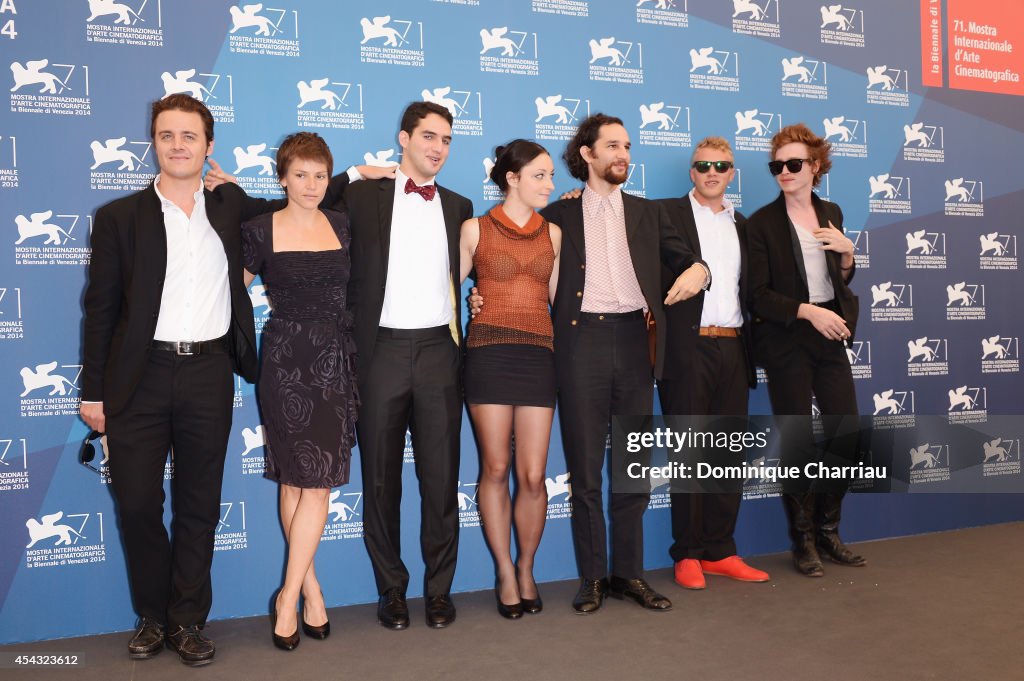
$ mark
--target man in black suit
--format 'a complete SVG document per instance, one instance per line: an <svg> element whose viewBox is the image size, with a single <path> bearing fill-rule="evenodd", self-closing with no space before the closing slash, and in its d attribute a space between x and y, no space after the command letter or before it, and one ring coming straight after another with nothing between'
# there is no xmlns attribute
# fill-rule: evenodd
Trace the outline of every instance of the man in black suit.
<svg viewBox="0 0 1024 681"><path fill-rule="evenodd" d="M457 494L462 408L460 373L462 336L461 299L455 288L459 281L459 237L461 224L472 216L472 202L434 182L447 158L452 137L452 116L445 107L427 102L414 102L404 111L398 137L404 153L395 179L355 182L345 187L343 204L352 226L352 268L348 300L354 311L361 407L357 426L364 490L364 536L379 591L378 621L389 629L403 629L410 624L406 597L409 575L400 553L400 510L405 433L410 429L422 504L420 540L425 567L426 620L429 627L443 628L455 620L455 609L449 594L456 566L459 527Z"/></svg>
<svg viewBox="0 0 1024 681"><path fill-rule="evenodd" d="M749 388L755 386L755 375L750 355L746 276L747 262L746 219L723 197L735 174L733 155L729 143L721 137L709 137L697 143L692 154L690 176L694 187L685 197L662 200L680 237L715 273L715 288L666 309L667 352L658 390L663 414L670 415L746 416L748 409ZM764 582L769 574L746 565L738 555L733 537L742 493L696 493L672 493L671 500L673 546L669 549L675 566L675 582L688 589L704 589L704 573L726 576L743 581ZM671 270L662 267L662 284L667 288L675 278Z"/></svg>
<svg viewBox="0 0 1024 681"><path fill-rule="evenodd" d="M364 491L364 537L379 591L378 620L383 627L399 631L410 625L406 596L409 574L400 552L400 512L405 433L411 431L421 500L421 546L426 569L424 584L427 626L443 629L455 620L455 608L450 596L458 549L458 475L462 410L460 373L462 340L461 301L454 288L459 279L459 239L461 224L472 216L472 202L433 181L447 159L452 138L452 116L447 108L430 102L412 102L403 113L398 139L403 149L402 163L395 171L358 166L332 178L324 204L348 213L352 234L348 300L354 314L358 380L361 405L357 427ZM235 181L213 162L208 184Z"/></svg>
<svg viewBox="0 0 1024 681"><path fill-rule="evenodd" d="M273 203L248 198L233 184L212 192L203 190L203 164L213 148L213 118L203 103L180 93L152 103L151 132L160 173L148 188L105 205L97 211L91 238L92 255L84 304L82 417L92 429L108 433L111 481L122 532L134 605L141 621L128 646L131 659L151 658L165 645L177 651L183 663L194 666L211 663L216 648L201 632L213 601L210 575L216 526L219 520L221 484L232 413L233 371L252 382L258 369L251 302L243 284L240 250L240 223L246 218L273 208ZM174 449L172 543L163 522L163 473L168 451Z"/></svg>
<svg viewBox="0 0 1024 681"><path fill-rule="evenodd" d="M687 299L711 283L709 270L696 260L673 228L664 209L655 203L626 194L620 190L628 175L631 148L628 134L619 118L596 114L584 120L563 155L572 175L587 183L580 198L561 200L543 210L544 218L561 226L564 236L558 284L553 306L554 340L562 439L572 483L573 536L582 583L573 605L578 614L597 612L606 595L631 599L651 610L669 610L671 601L653 590L643 578L642 516L649 502L649 493L614 492L611 499L612 561L610 582L602 490L606 438L612 415L650 414L653 406L653 384L645 310L656 322L655 376L661 376L666 347L664 305ZM677 276L666 296L659 275L661 261Z"/></svg>

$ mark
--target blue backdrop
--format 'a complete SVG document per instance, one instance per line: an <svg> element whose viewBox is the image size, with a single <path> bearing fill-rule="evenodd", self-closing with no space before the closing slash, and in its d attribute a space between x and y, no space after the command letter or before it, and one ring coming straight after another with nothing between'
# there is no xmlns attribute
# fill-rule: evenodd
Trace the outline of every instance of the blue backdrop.
<svg viewBox="0 0 1024 681"><path fill-rule="evenodd" d="M79 467L74 458L87 429L78 419L81 298L89 255L90 218L98 206L147 184L155 171L148 131L148 103L171 92L186 91L206 101L217 119L215 157L253 195L280 196L271 160L280 138L299 128L316 130L329 141L339 164L398 161L397 118L409 100L429 98L453 109L455 140L440 182L471 198L480 214L500 195L485 176L494 146L516 136L536 138L558 156L579 119L597 110L623 117L635 145L627 191L656 199L688 191L687 165L693 142L714 133L733 142L739 171L728 196L747 214L773 198L777 190L765 167L768 140L781 126L802 120L835 144L835 165L819 193L841 204L857 247L858 271L853 287L862 299L861 332L850 353L863 413L877 413L898 428L927 413L981 424L991 415L1018 413L1021 274L1016 250L1024 204L1024 102L1016 96L923 86L922 26L934 7L943 42L947 39L948 3L868 1L825 7L812 0L384 0L370 4L283 0L245 7L225 0L0 0L0 45L9 68L9 105L0 112L0 476L0 643L126 629L133 618L108 480ZM283 567L283 542L276 515L276 486L262 478L262 438L252 385L238 384L217 541L213 619L261 613ZM854 541L1024 518L1018 495L859 495L849 501L844 533ZM371 601L377 596L361 539L362 490L356 474L353 483L335 491L318 563L329 606ZM490 587L493 572L476 511L477 455L468 424L463 429L460 498L462 528L457 591ZM536 568L541 581L575 577L564 461L556 426L548 465L549 521ZM772 489L753 489L741 513L738 544L747 555L786 548L784 519ZM668 495L656 488L647 520L647 567L668 566ZM418 508L412 466L407 466L403 506L406 559L413 571L411 596L419 589ZM989 474L1020 476L1020 434L1005 434L1006 457ZM920 479L920 492L959 456L937 449L937 474ZM258 329L269 313L258 282L252 290ZM753 410L768 413L764 388L755 393ZM25 618L41 608L59 610L60 617ZM558 192L575 185L559 165Z"/></svg>

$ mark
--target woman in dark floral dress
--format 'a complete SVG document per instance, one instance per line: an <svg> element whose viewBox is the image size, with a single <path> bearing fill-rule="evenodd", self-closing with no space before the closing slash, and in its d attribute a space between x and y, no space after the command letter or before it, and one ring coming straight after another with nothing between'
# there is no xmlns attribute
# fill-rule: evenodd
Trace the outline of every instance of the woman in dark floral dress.
<svg viewBox="0 0 1024 681"><path fill-rule="evenodd" d="M302 629L310 637L325 639L330 630L323 596L315 573L314 557L326 522L330 489L348 482L357 413L354 343L345 299L351 265L349 256L350 228L344 213L318 209L332 172L333 161L326 143L315 133L303 132L290 135L280 146L277 156L278 175L289 200L285 208L242 225L243 255L247 286L258 273L266 286L273 313L262 334L261 365L257 394L266 437L266 477L280 483L280 515L288 546L287 566L283 583L272 606L273 642L288 651L299 644L297 607L300 595L304 598Z"/></svg>

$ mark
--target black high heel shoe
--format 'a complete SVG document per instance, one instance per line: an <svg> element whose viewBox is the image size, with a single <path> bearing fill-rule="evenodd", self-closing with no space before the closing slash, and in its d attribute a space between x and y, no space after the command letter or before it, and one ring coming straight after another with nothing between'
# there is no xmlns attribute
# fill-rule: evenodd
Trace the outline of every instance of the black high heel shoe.
<svg viewBox="0 0 1024 681"><path fill-rule="evenodd" d="M504 618L512 620L523 618L523 605L522 601L512 604L506 604L502 602L500 592L501 579L496 577L495 592L498 613Z"/></svg>
<svg viewBox="0 0 1024 681"><path fill-rule="evenodd" d="M530 614L536 614L541 612L543 608L543 604L538 588L536 598L521 598L521 605L524 612ZM518 580L518 566L517 564L517 582ZM537 588L536 583L534 583L535 589Z"/></svg>
<svg viewBox="0 0 1024 681"><path fill-rule="evenodd" d="M326 639L330 633L330 623L329 619L322 625L313 626L308 624L305 620L305 613L303 607L302 622L302 630L305 635L311 638L322 640ZM321 591L321 599L323 597Z"/></svg>
<svg viewBox="0 0 1024 681"><path fill-rule="evenodd" d="M280 589L271 597L270 608L270 616L272 631L272 637L273 643L277 648L287 651L292 651L299 645L300 639L298 628L289 636L281 636L276 634L277 608L277 601Z"/></svg>
<svg viewBox="0 0 1024 681"><path fill-rule="evenodd" d="M541 612L543 608L543 603L538 589L537 597L532 599L523 598L521 601L521 605L524 612L530 614L536 614Z"/></svg>

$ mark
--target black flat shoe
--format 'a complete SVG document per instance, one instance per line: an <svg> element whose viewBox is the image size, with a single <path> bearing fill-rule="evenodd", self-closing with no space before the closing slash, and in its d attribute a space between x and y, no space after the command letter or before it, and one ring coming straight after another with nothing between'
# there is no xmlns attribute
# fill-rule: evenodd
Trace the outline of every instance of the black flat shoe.
<svg viewBox="0 0 1024 681"><path fill-rule="evenodd" d="M165 635L164 626L155 620L143 617L138 621L136 632L128 643L129 659L148 659L159 653L164 648Z"/></svg>
<svg viewBox="0 0 1024 681"><path fill-rule="evenodd" d="M642 578L624 579L613 575L611 579L608 592L610 596L621 600L628 599L632 600L642 607L654 611L667 611L671 609L672 605L670 600L656 591Z"/></svg>
<svg viewBox="0 0 1024 681"><path fill-rule="evenodd" d="M428 596L426 599L426 622L429 627L437 629L447 627L455 621L456 615L455 607L449 594L445 594L438 596Z"/></svg>
<svg viewBox="0 0 1024 681"><path fill-rule="evenodd" d="M585 615L593 613L600 609L608 592L608 581L605 579L588 579L584 578L574 599L573 603L573 607L576 613Z"/></svg>
<svg viewBox="0 0 1024 681"><path fill-rule="evenodd" d="M172 633L168 632L165 638L165 645L178 654L181 662L187 666L194 667L203 666L212 662L215 654L215 646L211 640L202 635L200 625L194 625L187 627L179 626L177 630Z"/></svg>
<svg viewBox="0 0 1024 681"><path fill-rule="evenodd" d="M300 639L298 628L290 635L286 636L281 636L276 634L277 606L278 590L271 599L270 613L270 617L272 632L272 640L275 647L287 651L292 651L299 645Z"/></svg>
<svg viewBox="0 0 1024 681"><path fill-rule="evenodd" d="M405 595L396 588L386 590L379 598L377 613L378 621L383 627L393 630L401 630L409 627L409 612Z"/></svg>

